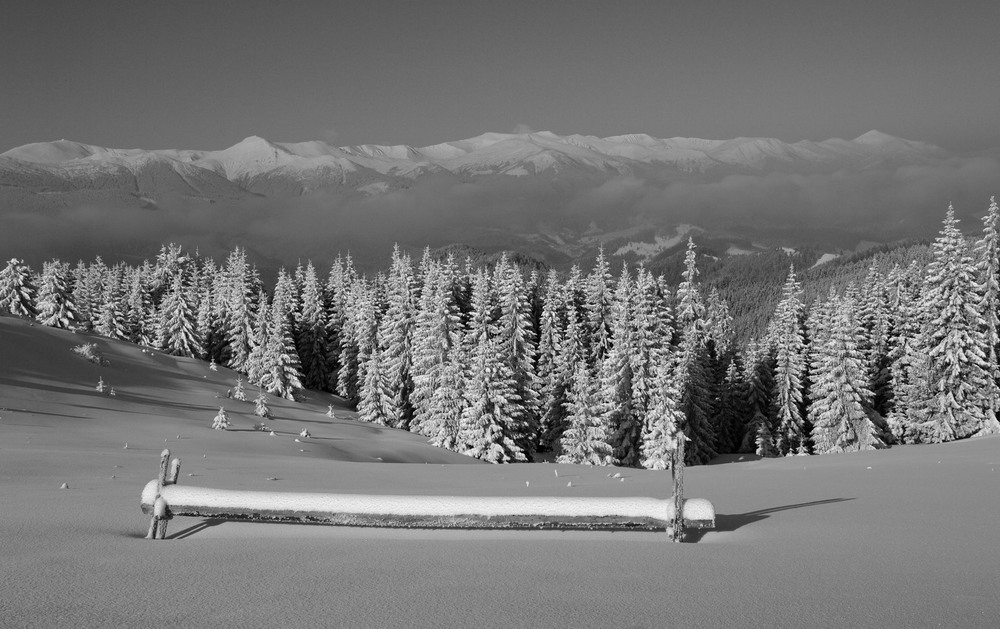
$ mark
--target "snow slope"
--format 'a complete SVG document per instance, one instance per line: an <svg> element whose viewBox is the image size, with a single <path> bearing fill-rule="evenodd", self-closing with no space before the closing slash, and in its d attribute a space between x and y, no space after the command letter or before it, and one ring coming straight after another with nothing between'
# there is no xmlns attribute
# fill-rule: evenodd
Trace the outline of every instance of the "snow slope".
<svg viewBox="0 0 1000 629"><path fill-rule="evenodd" d="M1000 551L994 528L999 517L1000 439L988 438L935 446L898 447L878 452L760 460L750 456L686 470L687 495L711 499L718 513L718 528L672 545L660 533L399 530L225 522L187 518L172 520L165 542L142 539L149 521L139 510L139 493L154 474L164 446L182 458L181 483L233 489L402 495L664 497L669 493L669 473L545 464L492 466L428 446L412 434L356 422L334 397L314 393L301 405L273 399L275 437L253 430L252 406L225 399L234 374L202 364L0 316L0 584L3 627L94 626L272 627L277 626L384 627L674 627L993 627L1000 614L997 579ZM72 353L71 347L93 339L111 364L99 367ZM213 431L210 424L220 405L227 406L235 431ZM94 391L98 377L117 389L115 398ZM337 420L323 415L329 402L337 406ZM305 426L313 437L295 440Z"/></svg>

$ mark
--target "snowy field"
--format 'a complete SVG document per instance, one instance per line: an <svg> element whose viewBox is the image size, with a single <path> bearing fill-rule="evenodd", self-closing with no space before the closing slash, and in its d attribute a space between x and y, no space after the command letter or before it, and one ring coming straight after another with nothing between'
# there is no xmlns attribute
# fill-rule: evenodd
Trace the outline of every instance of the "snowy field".
<svg viewBox="0 0 1000 629"><path fill-rule="evenodd" d="M360 423L332 396L311 393L303 404L272 400L274 436L254 430L253 403L225 399L236 375L191 359L171 357L127 345L0 317L0 627L233 627L995 627L1000 619L1000 438L988 438L941 445L896 447L887 451L763 460L733 458L686 470L686 495L712 500L718 513L718 529L690 535L688 544L671 544L661 532L407 530L226 522L189 518L171 520L166 541L144 540L148 519L139 510L140 492L155 474L162 448L183 459L179 483L238 490L388 494L394 495L668 497L670 473L548 464L493 466L425 445L418 435ZM97 342L109 365L92 364L70 350L83 342ZM212 431L212 419L224 404L235 429ZM95 391L99 378L115 390L115 397ZM338 409L336 419L324 415L330 402Z"/></svg>

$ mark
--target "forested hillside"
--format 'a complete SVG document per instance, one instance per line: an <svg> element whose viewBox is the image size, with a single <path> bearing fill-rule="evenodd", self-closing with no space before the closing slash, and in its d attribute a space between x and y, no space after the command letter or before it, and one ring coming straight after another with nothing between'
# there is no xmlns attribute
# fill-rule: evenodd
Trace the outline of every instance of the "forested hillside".
<svg viewBox="0 0 1000 629"><path fill-rule="evenodd" d="M680 432L686 434L688 463L703 463L723 452L753 452L767 456L880 448L895 443L937 442L1000 432L995 413L998 372L998 207L991 203L979 238L964 238L950 208L935 241L881 249L813 267L819 252L776 252L740 257L701 257L691 240L673 272L670 263L613 269L602 250L590 269L527 271L504 255L478 263L451 250L413 260L397 247L386 272L371 278L358 275L349 256L338 259L324 276L310 262L279 274L270 293L243 250L235 248L221 264L166 244L155 259L138 265L50 261L37 271L13 258L0 273L0 310L54 327L75 328L225 365L245 375L263 405L268 394L293 399L302 388L331 390L356 405L362 420L420 433L436 445L493 462L527 461L543 453L564 462L665 468Z"/></svg>

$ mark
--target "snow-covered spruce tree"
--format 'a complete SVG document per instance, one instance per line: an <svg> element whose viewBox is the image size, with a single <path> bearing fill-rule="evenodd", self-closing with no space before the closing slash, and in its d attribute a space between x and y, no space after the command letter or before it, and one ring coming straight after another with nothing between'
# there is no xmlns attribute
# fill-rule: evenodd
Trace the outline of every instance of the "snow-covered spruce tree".
<svg viewBox="0 0 1000 629"><path fill-rule="evenodd" d="M13 257L0 272L0 312L6 312L17 316L30 317L35 317L35 290L31 280L30 268L19 259Z"/></svg>
<svg viewBox="0 0 1000 629"><path fill-rule="evenodd" d="M865 333L857 318L857 304L852 296L848 295L831 304L832 318L829 322L829 331L822 335L814 357L812 393L808 413L812 426L811 436L816 454L884 448L886 444L884 427L878 427L872 418L879 416L872 409L873 395L869 389L865 358L858 346Z"/></svg>
<svg viewBox="0 0 1000 629"><path fill-rule="evenodd" d="M539 437L539 420L541 404L539 398L540 384L534 371L536 344L529 306L526 296L524 280L519 269L507 261L503 254L495 270L499 307L499 315L497 323L497 339L501 354L513 376L515 393L521 401L523 412L520 432L514 435L529 460L536 449Z"/></svg>
<svg viewBox="0 0 1000 629"><path fill-rule="evenodd" d="M922 402L927 380L926 376L927 358L920 350L918 342L921 325L920 293L922 285L921 268L915 259L906 269L894 268L888 276L890 301L896 323L891 329L888 339L888 364L892 395L886 419L894 441L900 443L914 443L920 440L920 426L923 420Z"/></svg>
<svg viewBox="0 0 1000 629"><path fill-rule="evenodd" d="M454 261L450 259L441 264L429 260L423 272L424 284L414 325L412 374L413 386L412 402L415 416L411 422L411 430L430 437L434 434L449 433L443 439L447 441L456 437L441 424L446 419L436 414L446 407L446 413L452 413L460 391L451 391L450 387L461 386L462 371L461 354L461 320L453 291ZM453 450L455 444L442 446ZM447 390L439 391L443 387Z"/></svg>
<svg viewBox="0 0 1000 629"><path fill-rule="evenodd" d="M1000 210L995 197L991 197L990 204L986 215L983 219L983 236L976 244L974 258L977 262L977 290L979 297L977 308L983 319L983 338L987 368L987 387L985 394L988 403L982 426L976 434L980 436L992 434L1000 434L1000 424L997 417L1000 392L1000 365L998 365L998 350L1000 350L1000 320L997 315L1000 308L1000 238L997 230L1000 223Z"/></svg>
<svg viewBox="0 0 1000 629"><path fill-rule="evenodd" d="M528 460L517 437L524 434L524 409L515 389L514 377L505 361L501 358L499 344L488 334L483 334L480 339L471 362L471 371L467 388L467 405L462 413L459 438L466 454L493 463L507 463Z"/></svg>
<svg viewBox="0 0 1000 629"><path fill-rule="evenodd" d="M647 415L642 437L641 456L641 466L647 469L664 470L671 466L673 453L677 450L679 440L684 438L682 427L685 421L685 417L678 405L679 393L670 366L661 362L655 369L655 383L656 391L650 411Z"/></svg>
<svg viewBox="0 0 1000 629"><path fill-rule="evenodd" d="M229 255L222 271L224 291L218 300L219 308L217 315L221 317L225 344L222 358L227 366L237 371L249 373L247 364L252 348L255 314L261 305L257 301L257 296L261 288L259 278L256 272L247 261L245 250L236 247Z"/></svg>
<svg viewBox="0 0 1000 629"><path fill-rule="evenodd" d="M491 289L488 276L483 272L478 272L473 288L470 327L465 337L469 360L469 372L465 387L467 405L463 411L459 434L460 446L466 454L495 463L528 460L517 437L525 434L524 407L516 392L514 376L496 338L498 331L493 315L497 309L497 298Z"/></svg>
<svg viewBox="0 0 1000 629"><path fill-rule="evenodd" d="M290 400L294 400L296 391L302 388L300 363L292 335L292 307L288 303L292 293L290 279L283 271L279 276L272 304L264 350L261 357L259 385L269 393Z"/></svg>
<svg viewBox="0 0 1000 629"><path fill-rule="evenodd" d="M410 257L401 253L397 245L393 251L391 268L386 285L387 308L378 328L377 341L379 345L387 397L388 425L402 429L408 429L414 413L411 398L414 386L411 376L413 357L413 331L416 316L415 285Z"/></svg>
<svg viewBox="0 0 1000 629"><path fill-rule="evenodd" d="M949 206L942 230L932 246L933 259L926 271L922 303L922 326L919 343L929 358L928 373L929 390L925 391L924 408L927 414L922 426L924 441L943 442L967 437L981 430L989 402L985 398L989 380L984 331L987 324L975 306L979 300L976 289L975 266L964 238L958 228L953 207Z"/></svg>
<svg viewBox="0 0 1000 629"><path fill-rule="evenodd" d="M634 428L634 433L626 438L632 447L641 445L650 422L650 416L656 396L660 394L659 388L665 381L658 372L668 366L671 359L667 349L673 331L662 325L657 308L658 288L652 275L641 265L637 272L633 296L629 330L630 342L629 356L631 377L631 424Z"/></svg>
<svg viewBox="0 0 1000 629"><path fill-rule="evenodd" d="M540 332L536 358L535 370L540 384L540 400L542 404L539 431L539 451L550 451L558 442L565 427L565 392L568 385L560 366L560 356L563 345L563 333L564 299L557 271L550 269L546 277L542 300L542 311L540 317Z"/></svg>
<svg viewBox="0 0 1000 629"><path fill-rule="evenodd" d="M182 273L176 273L171 285L165 296L160 308L160 323L157 337L159 348L172 355L185 356L191 357L200 355L202 351L200 340L196 337L194 315L191 306L186 299L186 288Z"/></svg>
<svg viewBox="0 0 1000 629"><path fill-rule="evenodd" d="M336 393L354 403L358 402L361 383L364 382L364 368L375 346L377 327L375 297L372 290L360 279L355 279L348 289L348 295L345 305L345 318L340 339L341 352L338 361L340 365Z"/></svg>
<svg viewBox="0 0 1000 629"><path fill-rule="evenodd" d="M149 287L148 279L151 268L147 261L142 266L129 272L126 279L127 291L124 302L124 319L127 339L135 344L147 346L153 346L156 341L156 330L157 324L152 297Z"/></svg>
<svg viewBox="0 0 1000 629"><path fill-rule="evenodd" d="M342 343L347 314L348 291L356 276L349 254L345 261L338 255L330 270L325 288L327 303L327 360L329 372L328 382L324 389L331 391L338 391L338 385L341 367L341 358L344 347Z"/></svg>
<svg viewBox="0 0 1000 629"><path fill-rule="evenodd" d="M779 455L808 453L802 410L803 400L803 381L806 375L806 350L803 326L804 306L801 300L801 288L792 266L782 290L782 297L776 309L770 334L775 344L775 402L778 424L775 436L775 445Z"/></svg>
<svg viewBox="0 0 1000 629"><path fill-rule="evenodd" d="M556 460L560 463L599 465L610 465L613 461L613 456L609 433L600 413L593 380L586 360L577 360L568 393L567 413L571 420L568 427L562 434L559 441L560 454Z"/></svg>
<svg viewBox="0 0 1000 629"><path fill-rule="evenodd" d="M728 360L728 356L733 348L734 335L733 326L733 319L730 313L729 304L722 298L717 289L713 287L710 291L706 302L704 318L704 332L705 342L714 344L716 354L724 360Z"/></svg>
<svg viewBox="0 0 1000 629"><path fill-rule="evenodd" d="M594 267L586 280L585 311L589 344L588 349L588 360L590 365L599 365L603 359L610 346L611 340L611 328L612 308L611 303L613 296L612 286L613 282L609 264L604 253L603 244L599 248Z"/></svg>
<svg viewBox="0 0 1000 629"><path fill-rule="evenodd" d="M693 239L689 238L682 280L677 289L676 325L680 335L680 342L676 350L676 378L680 396L680 408L685 417L683 428L687 441L685 452L685 464L690 465L706 463L717 454L712 419L715 415L714 403L716 395L714 377L704 334L705 308L697 281L696 248Z"/></svg>
<svg viewBox="0 0 1000 629"><path fill-rule="evenodd" d="M127 332L125 318L121 308L122 298L121 286L122 278L122 269L119 265L110 269L103 288L101 302L94 325L94 330L99 334L111 339L122 339L127 337ZM193 335L197 338L197 334Z"/></svg>
<svg viewBox="0 0 1000 629"><path fill-rule="evenodd" d="M297 315L297 327L298 331L297 348L301 360L305 387L311 389L320 390L328 386L329 376L327 314L324 302L324 291L311 260L305 268L302 284L300 309Z"/></svg>
<svg viewBox="0 0 1000 629"><path fill-rule="evenodd" d="M64 329L68 329L78 321L78 316L67 281L70 266L57 260L44 263L39 285L37 305L38 312L36 318L43 325Z"/></svg>
<svg viewBox="0 0 1000 629"><path fill-rule="evenodd" d="M263 359L270 331L272 309L263 290L261 289L256 300L256 306L252 314L253 320L252 333L249 338L250 350L244 362L244 370L251 384L259 385L263 374Z"/></svg>
<svg viewBox="0 0 1000 629"><path fill-rule="evenodd" d="M599 367L598 378L598 406L605 429L610 432L614 457L611 463L634 467L639 464L642 425L636 422L632 408L633 398L633 362L631 358L634 348L633 329L632 325L634 289L627 265L623 268L616 285L612 304L611 327L611 345ZM572 331L568 327L564 345L572 342Z"/></svg>
<svg viewBox="0 0 1000 629"><path fill-rule="evenodd" d="M240 401L247 401L247 399L242 377L239 375L237 375L237 379L232 395L233 399Z"/></svg>
<svg viewBox="0 0 1000 629"><path fill-rule="evenodd" d="M232 427L232 425L228 414L224 407L220 407L219 411L213 421L212 429L217 430L227 430Z"/></svg>
<svg viewBox="0 0 1000 629"><path fill-rule="evenodd" d="M258 393L254 400L254 415L262 418L269 419L272 417L267 394L263 389L258 389Z"/></svg>
<svg viewBox="0 0 1000 629"><path fill-rule="evenodd" d="M754 341L748 346L746 362L746 379L748 383L748 410L750 417L744 439L740 449L741 452L754 452L760 456L769 457L778 456L774 443L775 411L772 403L774 387L774 371L775 363L771 348L765 343Z"/></svg>
<svg viewBox="0 0 1000 629"><path fill-rule="evenodd" d="M365 378L361 384L360 397L358 404L358 416L360 420L381 425L391 425L393 421L391 403L391 395L387 387L385 370L386 364L382 357L381 351L376 343L371 352L364 370Z"/></svg>
<svg viewBox="0 0 1000 629"><path fill-rule="evenodd" d="M440 369L437 379L437 384L429 401L427 418L421 426L421 432L429 437L429 442L438 447L459 451L462 445L459 436L463 412L468 405L468 401L463 393L465 385L464 360L460 346L456 345L448 354Z"/></svg>
<svg viewBox="0 0 1000 629"><path fill-rule="evenodd" d="M728 364L720 392L716 424L716 450L721 453L730 453L740 451L747 428L746 424L750 417L748 399L749 395L748 388L741 365L740 355L734 355Z"/></svg>
<svg viewBox="0 0 1000 629"><path fill-rule="evenodd" d="M873 260L862 286L857 304L858 308L858 321L864 332L859 348L863 355L868 376L868 385L873 394L872 403L873 410L883 416L887 414L891 405L892 393L889 340L896 321L891 307L889 289L886 279L880 271L877 262Z"/></svg>

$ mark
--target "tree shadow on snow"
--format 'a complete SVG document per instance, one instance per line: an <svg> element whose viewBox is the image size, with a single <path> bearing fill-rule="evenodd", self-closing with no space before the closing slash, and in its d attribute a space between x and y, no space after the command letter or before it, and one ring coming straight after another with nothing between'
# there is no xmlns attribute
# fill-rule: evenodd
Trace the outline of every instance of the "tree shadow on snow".
<svg viewBox="0 0 1000 629"><path fill-rule="evenodd" d="M770 517L771 514L783 511L795 509L849 501L856 498L833 498L828 499L773 507L740 514L716 514L716 525L714 529L698 529L686 531L685 540L691 542L698 542L706 533L715 532L731 532L748 525Z"/></svg>

